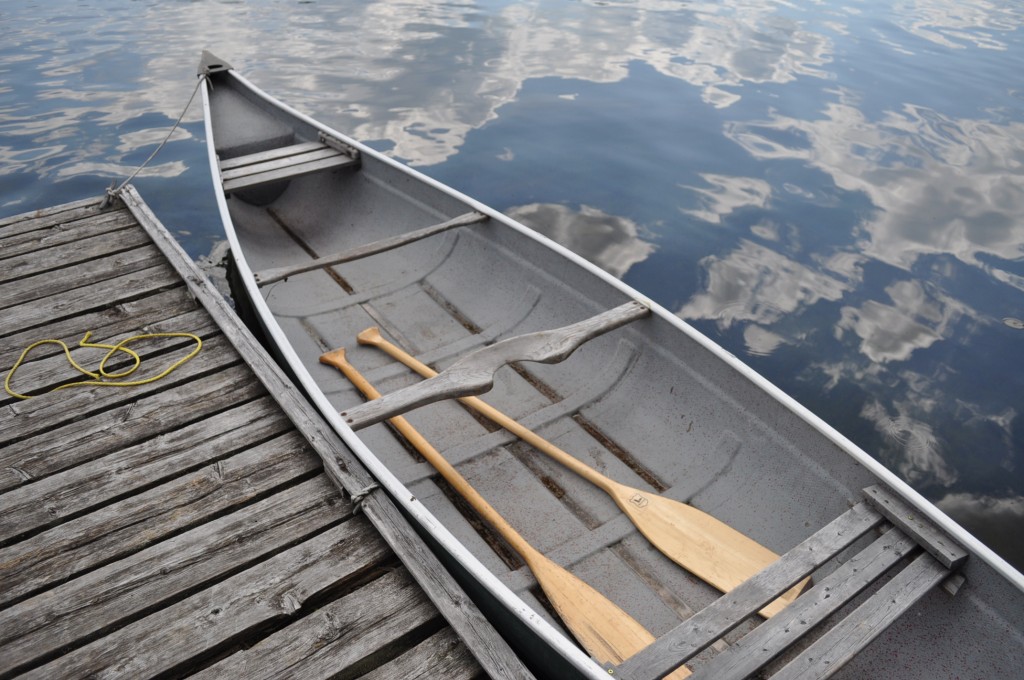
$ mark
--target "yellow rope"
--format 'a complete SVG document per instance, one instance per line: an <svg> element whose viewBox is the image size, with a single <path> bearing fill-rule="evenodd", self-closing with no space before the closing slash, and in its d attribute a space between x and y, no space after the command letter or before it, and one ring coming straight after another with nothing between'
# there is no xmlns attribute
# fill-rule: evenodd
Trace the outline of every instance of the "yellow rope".
<svg viewBox="0 0 1024 680"><path fill-rule="evenodd" d="M109 350L100 363L97 372L89 371L78 364L71 355L69 347L60 339L46 339L38 341L28 346L8 373L4 383L4 389L10 396L20 399L28 399L32 396L17 393L9 386L15 373L32 349L43 344L57 344L62 348L69 362L77 371L93 379L64 384L56 387L52 391L78 386L136 386L151 383L164 377L199 353L203 341L197 336L190 333L168 332L140 334L128 338L114 345L87 342L93 333L89 330L78 344L79 347L103 348ZM162 337L178 337L189 338L195 341L196 345L192 351L159 374L145 379L130 381L117 381L116 379L125 378L134 373L141 364L141 358L136 352L124 346L134 341ZM127 369L116 373L106 371L106 363L118 352L123 352L132 357L134 364Z"/></svg>

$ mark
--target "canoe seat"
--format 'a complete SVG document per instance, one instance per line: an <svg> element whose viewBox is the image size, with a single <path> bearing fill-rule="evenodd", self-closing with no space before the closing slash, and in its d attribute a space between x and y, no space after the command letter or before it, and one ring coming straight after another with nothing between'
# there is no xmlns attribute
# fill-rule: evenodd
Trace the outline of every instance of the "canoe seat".
<svg viewBox="0 0 1024 680"><path fill-rule="evenodd" d="M638 301L631 301L605 312L568 326L516 336L472 352L432 378L409 386L347 410L340 414L353 430L369 426L421 406L443 400L478 395L491 389L495 372L504 365L516 362L556 363L565 359L581 345L589 340L649 314L650 310Z"/></svg>
<svg viewBox="0 0 1024 680"><path fill-rule="evenodd" d="M219 164L223 186L225 193L251 188L263 184L288 179L329 169L359 164L359 152L345 144L321 133L319 141L303 142L223 160Z"/></svg>
<svg viewBox="0 0 1024 680"><path fill-rule="evenodd" d="M955 572L965 563L968 554L932 523L880 486L864 489L864 500L784 555L779 560L687 620L611 671L622 680L651 680L688 661L812 571L832 559L873 529L884 532L853 556L844 557L842 565L798 597L790 605L694 671L693 678L722 680L747 678L781 655L786 663L769 677L779 680L827 678L843 666L939 583L949 593L954 595L965 579ZM856 596L874 587L874 592L836 622L804 650L787 652L800 638L833 615Z"/></svg>

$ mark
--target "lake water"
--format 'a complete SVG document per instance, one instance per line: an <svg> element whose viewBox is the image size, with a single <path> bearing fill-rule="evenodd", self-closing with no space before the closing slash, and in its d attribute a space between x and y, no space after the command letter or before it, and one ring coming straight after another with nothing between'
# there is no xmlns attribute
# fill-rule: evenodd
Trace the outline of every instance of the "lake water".
<svg viewBox="0 0 1024 680"><path fill-rule="evenodd" d="M815 2L608 0L314 2L310 0L231 2L49 0L0 4L0 214L7 215L99 194L142 162L162 139L192 93L200 49L209 48L263 88L300 109L551 235L657 300L737 355L871 453L1019 568L1024 567L1024 285L1024 7L1020 2L932 0ZM215 208L198 101L177 133L134 184L192 256L201 257L223 238Z"/></svg>

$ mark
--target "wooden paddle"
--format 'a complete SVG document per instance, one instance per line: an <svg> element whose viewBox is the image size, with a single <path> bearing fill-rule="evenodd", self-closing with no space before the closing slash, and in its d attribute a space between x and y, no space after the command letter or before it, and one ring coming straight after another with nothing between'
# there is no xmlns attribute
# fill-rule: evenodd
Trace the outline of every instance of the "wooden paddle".
<svg viewBox="0 0 1024 680"><path fill-rule="evenodd" d="M587 584L537 551L467 482L463 476L400 415L388 420L443 477L447 482L471 504L475 511L496 529L525 562L562 620L586 651L600 663L619 664L654 641L654 636L628 614ZM377 399L381 394L346 360L344 348L321 355L320 362L337 367L368 399ZM678 679L691 675L684 665L667 677Z"/></svg>
<svg viewBox="0 0 1024 680"><path fill-rule="evenodd" d="M606 492L648 540L654 546L673 561L723 592L728 592L778 559L777 554L712 516L687 504L619 483L593 469L477 397L466 397L458 400L499 425ZM375 326L360 333L357 337L358 343L378 348L426 378L434 377L436 372L384 338ZM778 613L810 584L809 576L758 612L766 618Z"/></svg>

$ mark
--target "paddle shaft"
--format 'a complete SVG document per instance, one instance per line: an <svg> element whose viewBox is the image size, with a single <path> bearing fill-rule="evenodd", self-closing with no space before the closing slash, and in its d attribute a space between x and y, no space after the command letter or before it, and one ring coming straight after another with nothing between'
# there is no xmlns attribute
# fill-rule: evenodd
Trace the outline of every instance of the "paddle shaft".
<svg viewBox="0 0 1024 680"><path fill-rule="evenodd" d="M614 494L619 484L579 460L477 397L463 397L458 400L487 418L600 488L607 493ZM436 371L384 338L375 326L360 333L356 338L359 343L377 347L393 358L410 368L423 377L428 379L437 375Z"/></svg>
<svg viewBox="0 0 1024 680"><path fill-rule="evenodd" d="M394 416L388 421L488 523L492 525L528 565L565 624L588 652L601 663L620 663L654 641L654 636L625 612L594 589L546 557L526 541L410 423L401 416ZM345 358L344 349L340 349L320 356L320 362L337 367L369 400L379 398L380 394ZM688 677L691 673L684 665L667 677L677 680Z"/></svg>
<svg viewBox="0 0 1024 680"><path fill-rule="evenodd" d="M727 592L775 561L778 555L719 520L689 505L619 483L600 473L477 397L462 397L459 401L515 435L607 493L654 547L674 561L722 591ZM359 343L376 347L427 379L437 375L436 371L384 338L376 327L370 327L356 336ZM759 611L766 619L777 613L809 585L808 577Z"/></svg>
<svg viewBox="0 0 1024 680"><path fill-rule="evenodd" d="M523 559L528 563L540 553L521 536L462 476L404 417L396 416L387 421L408 441L409 441L457 492L464 497L483 518L492 525ZM320 361L338 368L360 392L370 399L379 399L381 395L344 357L344 349L324 354Z"/></svg>

